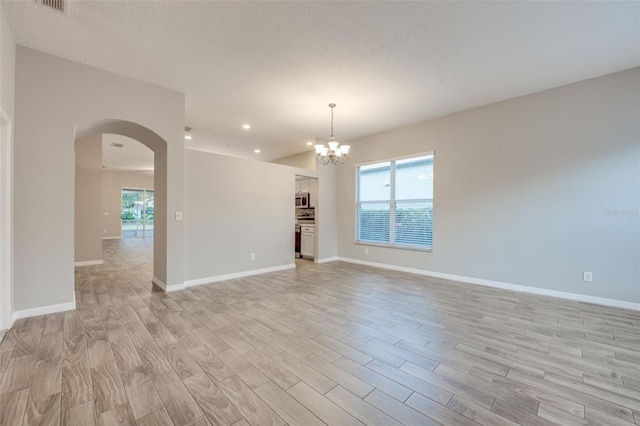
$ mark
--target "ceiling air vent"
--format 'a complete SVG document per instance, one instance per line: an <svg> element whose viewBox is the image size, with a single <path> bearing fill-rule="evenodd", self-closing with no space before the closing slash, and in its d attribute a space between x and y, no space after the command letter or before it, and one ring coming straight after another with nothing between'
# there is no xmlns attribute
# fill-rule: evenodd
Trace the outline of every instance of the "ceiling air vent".
<svg viewBox="0 0 640 426"><path fill-rule="evenodd" d="M66 0L37 0L44 5L64 13L66 8Z"/></svg>

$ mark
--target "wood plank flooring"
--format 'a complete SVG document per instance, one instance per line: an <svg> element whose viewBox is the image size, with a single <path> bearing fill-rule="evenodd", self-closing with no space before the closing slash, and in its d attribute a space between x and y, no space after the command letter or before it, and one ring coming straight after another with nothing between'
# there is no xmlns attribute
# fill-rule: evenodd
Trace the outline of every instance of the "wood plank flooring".
<svg viewBox="0 0 640 426"><path fill-rule="evenodd" d="M297 269L200 286L169 294L151 291L151 241L138 239L104 241L105 265L76 268L77 310L19 320L0 343L0 425L340 425L640 425L640 313L544 297L515 293L338 262L319 265L299 260Z"/></svg>

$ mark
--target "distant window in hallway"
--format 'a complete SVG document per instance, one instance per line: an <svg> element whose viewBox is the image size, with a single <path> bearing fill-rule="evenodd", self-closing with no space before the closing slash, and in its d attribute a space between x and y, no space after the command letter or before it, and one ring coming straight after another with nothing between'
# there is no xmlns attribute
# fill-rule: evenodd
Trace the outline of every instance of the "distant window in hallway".
<svg viewBox="0 0 640 426"><path fill-rule="evenodd" d="M132 237L152 237L154 229L154 190L134 189L123 188L121 199L121 233L123 238Z"/></svg>

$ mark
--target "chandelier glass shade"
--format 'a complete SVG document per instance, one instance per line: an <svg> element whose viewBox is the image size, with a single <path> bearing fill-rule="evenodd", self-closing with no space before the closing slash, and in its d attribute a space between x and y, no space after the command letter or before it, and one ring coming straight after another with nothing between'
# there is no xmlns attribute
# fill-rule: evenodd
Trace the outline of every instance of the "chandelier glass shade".
<svg viewBox="0 0 640 426"><path fill-rule="evenodd" d="M316 158L317 162L324 165L332 164L337 165L346 163L348 160L348 154L350 149L350 145L340 145L338 141L335 140L333 133L333 108L337 105L333 103L329 104L331 110L331 131L328 147L323 144L315 144Z"/></svg>

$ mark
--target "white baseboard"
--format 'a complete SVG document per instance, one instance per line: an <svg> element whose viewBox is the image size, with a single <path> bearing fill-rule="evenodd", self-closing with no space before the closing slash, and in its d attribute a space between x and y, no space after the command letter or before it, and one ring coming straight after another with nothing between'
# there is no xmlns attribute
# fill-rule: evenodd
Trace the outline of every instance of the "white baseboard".
<svg viewBox="0 0 640 426"><path fill-rule="evenodd" d="M229 274L210 277L192 280L188 280L184 282L185 287L191 287L206 284L233 279L279 271L296 268L294 263L284 265L266 268L252 270Z"/></svg>
<svg viewBox="0 0 640 426"><path fill-rule="evenodd" d="M161 280L156 277L153 277L152 282L162 289L166 292L168 293L169 292L183 290L186 288L184 284L180 284L168 285Z"/></svg>
<svg viewBox="0 0 640 426"><path fill-rule="evenodd" d="M167 286L163 281L154 276L152 279L152 283L156 284L156 285L164 290L166 290Z"/></svg>
<svg viewBox="0 0 640 426"><path fill-rule="evenodd" d="M0 330L0 343L2 343L2 341L8 331L13 327L15 320L13 317L13 315L11 315L9 319L9 323L7 325L5 329Z"/></svg>
<svg viewBox="0 0 640 426"><path fill-rule="evenodd" d="M102 240L120 239L123 237L120 236L116 236L112 237L102 237Z"/></svg>
<svg viewBox="0 0 640 426"><path fill-rule="evenodd" d="M66 303L44 306L40 307L14 311L12 317L13 321L24 318L49 314L67 311L76 309L75 296L74 297L74 301Z"/></svg>
<svg viewBox="0 0 640 426"><path fill-rule="evenodd" d="M182 284L178 284L170 285L166 287L165 292L170 293L168 292L178 291L186 289L186 285L184 283Z"/></svg>
<svg viewBox="0 0 640 426"><path fill-rule="evenodd" d="M472 284L544 296L554 297L569 300L599 305L618 308L640 311L640 303L630 302L572 293L539 288L483 279L430 271L393 265L367 261L357 259L338 257L339 261L376 267L438 278Z"/></svg>
<svg viewBox="0 0 640 426"><path fill-rule="evenodd" d="M101 259L99 260L94 260L84 261L74 262L74 266L76 267L83 266L102 265L103 264L103 260Z"/></svg>
<svg viewBox="0 0 640 426"><path fill-rule="evenodd" d="M8 331L13 327L15 320L15 319L12 312L9 312L6 324L0 324L0 327L5 327L2 329L0 329L0 343L1 343L7 331Z"/></svg>
<svg viewBox="0 0 640 426"><path fill-rule="evenodd" d="M332 262L340 260L340 258L336 256L332 257L319 259L316 260L317 263L325 263Z"/></svg>

